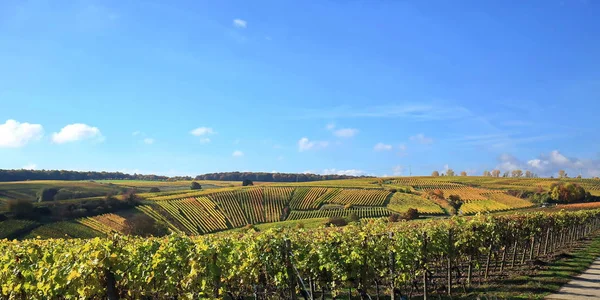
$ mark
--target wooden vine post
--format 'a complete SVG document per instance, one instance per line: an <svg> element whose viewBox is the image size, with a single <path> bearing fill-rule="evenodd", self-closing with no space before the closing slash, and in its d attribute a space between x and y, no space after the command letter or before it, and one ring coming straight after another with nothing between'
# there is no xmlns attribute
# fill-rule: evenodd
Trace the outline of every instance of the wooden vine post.
<svg viewBox="0 0 600 300"><path fill-rule="evenodd" d="M395 266L396 262L395 259L395 255L393 251L389 251L389 265L390 285L391 291L390 295L390 299L393 300L398 300L396 299L395 278ZM389 237L390 241L393 241L393 233L389 231Z"/></svg>
<svg viewBox="0 0 600 300"><path fill-rule="evenodd" d="M285 239L283 250L283 257L285 261L286 268L290 293L288 300L289 299L295 300L297 299L296 290L296 283L295 276L291 260L290 254L292 249L291 245L291 241L289 239Z"/></svg>
<svg viewBox="0 0 600 300"><path fill-rule="evenodd" d="M427 250L428 238L426 233L424 231L423 236L422 260L423 276L423 300L427 300L428 281L427 262Z"/></svg>
<svg viewBox="0 0 600 300"><path fill-rule="evenodd" d="M452 261L454 258L453 230L450 228L448 231L448 248L447 269L448 267L447 274L447 290L448 296L450 296L451 298L452 292Z"/></svg>

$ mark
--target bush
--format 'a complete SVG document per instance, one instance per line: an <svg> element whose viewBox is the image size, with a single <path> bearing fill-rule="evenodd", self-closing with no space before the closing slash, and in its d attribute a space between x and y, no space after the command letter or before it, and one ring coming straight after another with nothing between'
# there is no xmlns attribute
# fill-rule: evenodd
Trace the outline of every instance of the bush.
<svg viewBox="0 0 600 300"><path fill-rule="evenodd" d="M147 215L143 214L137 214L125 220L125 224L124 233L131 235L146 237L153 236L163 236L168 234L169 232L168 228L164 224L157 222L152 218Z"/></svg>
<svg viewBox="0 0 600 300"><path fill-rule="evenodd" d="M193 190L197 190L202 189L201 185L197 182L195 182L195 181L191 183L190 189Z"/></svg>
<svg viewBox="0 0 600 300"><path fill-rule="evenodd" d="M154 187L150 188L149 192L152 193L156 193L160 192L160 189L157 187Z"/></svg>
<svg viewBox="0 0 600 300"><path fill-rule="evenodd" d="M32 202L27 200L21 200L11 200L7 202L7 207L9 212L13 214L15 218L19 219L32 217L34 212L34 207Z"/></svg>
<svg viewBox="0 0 600 300"><path fill-rule="evenodd" d="M58 192L59 190L56 188L42 188L37 194L37 196L38 202L53 201L55 196Z"/></svg>
<svg viewBox="0 0 600 300"><path fill-rule="evenodd" d="M402 219L407 220L414 220L419 218L419 214L417 209L411 208L410 208L402 215Z"/></svg>
<svg viewBox="0 0 600 300"><path fill-rule="evenodd" d="M400 215L396 213L392 213L388 218L388 221L391 222L397 222L401 220Z"/></svg>
<svg viewBox="0 0 600 300"><path fill-rule="evenodd" d="M348 223L345 218L339 217L329 217L324 223L325 226L334 226L339 227L347 225Z"/></svg>
<svg viewBox="0 0 600 300"><path fill-rule="evenodd" d="M253 186L253 181L248 179L244 179L242 183L242 186Z"/></svg>
<svg viewBox="0 0 600 300"><path fill-rule="evenodd" d="M354 206L351 204L346 204L343 206L345 207L343 208L347 210L352 208Z"/></svg>
<svg viewBox="0 0 600 300"><path fill-rule="evenodd" d="M389 192L394 193L396 193L398 190L394 188L390 189L389 188Z"/></svg>
<svg viewBox="0 0 600 300"><path fill-rule="evenodd" d="M459 195L450 195L447 200L449 205L454 209L454 214L457 215L460 210L461 207L464 203L461 199Z"/></svg>
<svg viewBox="0 0 600 300"><path fill-rule="evenodd" d="M305 228L305 227L304 223L300 222L296 224L295 228L297 229L301 229Z"/></svg>
<svg viewBox="0 0 600 300"><path fill-rule="evenodd" d="M352 212L352 214L351 212L347 218L348 223L353 222L358 222L360 219L358 215L354 212Z"/></svg>

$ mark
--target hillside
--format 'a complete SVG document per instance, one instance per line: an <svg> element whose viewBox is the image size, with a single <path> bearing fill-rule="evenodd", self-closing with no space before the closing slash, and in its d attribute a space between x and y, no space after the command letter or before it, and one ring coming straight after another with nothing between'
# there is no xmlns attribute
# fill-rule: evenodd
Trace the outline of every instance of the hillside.
<svg viewBox="0 0 600 300"><path fill-rule="evenodd" d="M324 219L330 217L347 217L354 214L360 218L375 218L386 217L394 213L402 213L411 208L417 209L422 216L445 216L452 210L446 201L429 197L428 192L440 190L446 198L451 195L458 195L465 202L459 211L465 215L481 212L500 212L534 207L530 201L513 196L515 191L531 191L547 188L559 179L522 178L455 177L395 177L391 178L367 178L291 183L259 183L255 186L242 187L240 182L216 181L200 181L204 190L189 190L190 181L168 182L158 183L153 181L121 180L90 182L64 181L32 181L0 184L0 190L13 198L34 199L36 190L42 187L55 186L86 189L100 193L121 189L135 188L144 193L138 194L144 198L140 205L132 209L59 222L22 223L1 223L5 237L28 236L54 237L67 235L73 237L102 235L123 231L125 221L139 215L149 216L172 231L193 235L197 235L243 227L249 224L263 224L288 221L297 224L303 220ZM600 193L600 183L596 180L560 179L567 182L576 182L594 194ZM160 187L161 193L146 193L150 187ZM85 203L92 200L75 199L67 201ZM594 204L584 204L588 207Z"/></svg>

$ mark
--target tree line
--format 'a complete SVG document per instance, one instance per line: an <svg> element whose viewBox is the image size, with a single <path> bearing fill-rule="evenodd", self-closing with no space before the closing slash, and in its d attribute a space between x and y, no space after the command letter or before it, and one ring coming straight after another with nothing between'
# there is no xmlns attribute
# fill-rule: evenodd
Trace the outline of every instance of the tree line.
<svg viewBox="0 0 600 300"><path fill-rule="evenodd" d="M111 172L56 170L34 170L16 169L12 170L4 169L0 169L0 182L15 181L40 180L136 180L159 181L164 181L193 180L194 178L190 176L178 176L170 177L151 174L147 175L134 173L130 174L119 172ZM298 173L277 173L255 172L224 172L220 173L212 173L196 176L194 180L208 180L239 181L247 180L272 182L299 182L356 178L356 176L340 175L296 174Z"/></svg>
<svg viewBox="0 0 600 300"><path fill-rule="evenodd" d="M368 176L359 176L339 175L335 174L329 175L307 174L301 173L278 173L256 172L224 172L220 173L210 173L196 176L194 180L211 180L234 181L242 181L248 179L253 181L276 182L301 182L325 180L330 180L345 179L366 177Z"/></svg>

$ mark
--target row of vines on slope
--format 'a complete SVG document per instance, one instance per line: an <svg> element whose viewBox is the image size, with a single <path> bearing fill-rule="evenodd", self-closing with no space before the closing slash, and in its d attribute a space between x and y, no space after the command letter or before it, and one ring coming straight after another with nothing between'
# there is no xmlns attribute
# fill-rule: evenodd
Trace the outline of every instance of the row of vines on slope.
<svg viewBox="0 0 600 300"><path fill-rule="evenodd" d="M502 276L510 269L528 265L538 258L558 252L570 246L575 241L600 229L600 210L572 212L520 214L510 216L481 216L424 222L385 223L381 221L346 227L309 230L275 229L262 232L224 233L191 238L179 235L145 239L123 236L86 240L72 239L0 241L0 298L19 299L76 298L144 298L148 297L197 299L248 296L295 299L299 293L336 296L349 293L359 294L363 298L383 294L395 297L437 293L453 294L458 287Z"/></svg>

